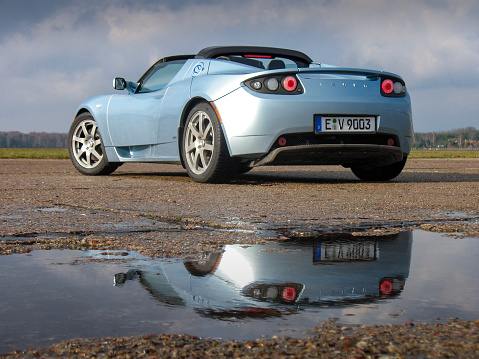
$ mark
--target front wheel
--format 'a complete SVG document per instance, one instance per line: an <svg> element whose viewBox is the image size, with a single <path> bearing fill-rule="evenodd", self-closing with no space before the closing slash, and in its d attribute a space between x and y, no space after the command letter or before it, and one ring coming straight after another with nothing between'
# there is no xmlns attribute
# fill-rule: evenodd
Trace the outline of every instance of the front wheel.
<svg viewBox="0 0 479 359"><path fill-rule="evenodd" d="M212 183L227 182L233 173L233 162L229 155L226 143L219 120L213 108L208 103L200 103L191 110L186 121L183 134L182 151L183 161L189 176L196 182L205 183Z"/></svg>
<svg viewBox="0 0 479 359"><path fill-rule="evenodd" d="M84 113L76 117L72 124L69 132L68 141L69 154L74 167L81 173L87 175L106 175L111 173L117 169L121 163L110 163L107 158L104 149L101 136L96 122L92 116L88 113Z"/></svg>
<svg viewBox="0 0 479 359"><path fill-rule="evenodd" d="M387 181L392 179L398 176L402 171L406 163L407 159L407 155L404 156L402 161L390 165L382 166L352 166L351 169L352 171L359 179L367 181Z"/></svg>

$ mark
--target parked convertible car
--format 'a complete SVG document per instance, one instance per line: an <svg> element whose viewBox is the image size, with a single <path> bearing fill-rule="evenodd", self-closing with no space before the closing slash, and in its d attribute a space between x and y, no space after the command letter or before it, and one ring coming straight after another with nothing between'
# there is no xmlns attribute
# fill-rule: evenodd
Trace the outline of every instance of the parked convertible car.
<svg viewBox="0 0 479 359"><path fill-rule="evenodd" d="M391 73L362 69L342 68L313 62L308 56L298 51L265 47L234 46L230 47L212 47L201 50L197 55L172 56L159 60L136 83L115 77L113 85L116 90L125 90L129 93L94 97L80 104L69 133L69 151L74 166L82 173L88 175L103 175L111 173L124 162L181 163L193 180L199 182L223 182L254 167L264 165L341 165L350 169L361 180L390 180L399 175L405 165L412 141L412 119L410 99L403 78Z"/></svg>

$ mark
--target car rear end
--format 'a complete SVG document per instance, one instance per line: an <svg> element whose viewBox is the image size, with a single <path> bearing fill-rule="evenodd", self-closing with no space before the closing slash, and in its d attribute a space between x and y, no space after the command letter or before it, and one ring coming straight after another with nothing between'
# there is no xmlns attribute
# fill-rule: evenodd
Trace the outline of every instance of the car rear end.
<svg viewBox="0 0 479 359"><path fill-rule="evenodd" d="M285 69L258 73L243 82L239 89L214 102L222 119L231 154L246 160L252 160L251 165L282 164L339 164L349 167L359 163L363 164L372 163L384 165L401 161L409 153L412 141L412 119L410 98L403 80L394 74L366 70L335 68L321 68L312 68Z"/></svg>

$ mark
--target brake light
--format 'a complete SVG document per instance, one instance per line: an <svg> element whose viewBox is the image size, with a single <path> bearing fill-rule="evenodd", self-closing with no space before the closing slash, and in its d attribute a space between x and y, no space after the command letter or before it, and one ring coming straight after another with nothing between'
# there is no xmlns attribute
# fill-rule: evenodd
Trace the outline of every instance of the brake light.
<svg viewBox="0 0 479 359"><path fill-rule="evenodd" d="M380 285L380 291L382 295L389 295L392 293L393 287L393 283L389 280L384 280Z"/></svg>
<svg viewBox="0 0 479 359"><path fill-rule="evenodd" d="M272 56L266 55L244 55L245 58L265 58L269 59L273 57Z"/></svg>
<svg viewBox="0 0 479 359"><path fill-rule="evenodd" d="M382 91L386 94L390 94L393 92L394 88L394 84L392 80L388 79L387 79L383 81L381 85Z"/></svg>
<svg viewBox="0 0 479 359"><path fill-rule="evenodd" d="M283 300L290 302L290 301L294 301L296 298L296 289L293 287L288 286L283 289L282 296Z"/></svg>
<svg viewBox="0 0 479 359"><path fill-rule="evenodd" d="M295 90L297 86L297 81L295 77L293 76L288 76L284 78L282 82L283 87L286 91L291 92Z"/></svg>

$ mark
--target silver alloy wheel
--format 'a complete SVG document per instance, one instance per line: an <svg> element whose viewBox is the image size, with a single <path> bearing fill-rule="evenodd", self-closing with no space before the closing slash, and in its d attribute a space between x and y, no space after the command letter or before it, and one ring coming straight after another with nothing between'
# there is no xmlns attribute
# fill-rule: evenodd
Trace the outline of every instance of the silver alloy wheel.
<svg viewBox="0 0 479 359"><path fill-rule="evenodd" d="M199 110L190 119L187 124L184 148L188 165L192 172L198 175L202 174L207 170L212 158L214 150L214 143L215 139L213 125L211 120L205 111Z"/></svg>
<svg viewBox="0 0 479 359"><path fill-rule="evenodd" d="M93 120L87 119L79 123L74 130L72 138L71 137L73 154L78 164L85 168L91 169L97 167L101 162L103 158L103 153L101 143L101 138L99 133L97 123Z"/></svg>

